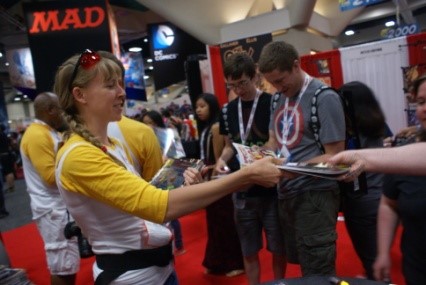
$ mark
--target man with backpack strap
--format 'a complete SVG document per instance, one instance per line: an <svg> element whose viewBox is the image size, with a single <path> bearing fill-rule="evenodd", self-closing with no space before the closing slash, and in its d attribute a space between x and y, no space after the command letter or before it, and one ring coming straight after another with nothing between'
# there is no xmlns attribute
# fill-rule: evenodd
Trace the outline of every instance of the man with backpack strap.
<svg viewBox="0 0 426 285"><path fill-rule="evenodd" d="M269 140L266 146L277 152L280 156L290 158L294 162L308 161L316 163L326 162L328 157L345 149L345 120L343 106L337 93L332 90L324 90L317 98L317 117L321 128L317 134L322 145L323 149L318 146L315 134L311 127L311 116L312 99L316 90L324 84L320 81L311 77L301 69L299 56L295 48L291 45L281 41L270 43L263 48L258 64L260 72L264 75L265 79L276 88L278 93L273 96L280 96L272 101ZM289 262L300 263L303 276L335 275L336 241L336 224L340 201L338 182L334 181L306 176L299 176L291 180L283 179L278 186L279 212L283 233L285 237L286 253Z"/></svg>

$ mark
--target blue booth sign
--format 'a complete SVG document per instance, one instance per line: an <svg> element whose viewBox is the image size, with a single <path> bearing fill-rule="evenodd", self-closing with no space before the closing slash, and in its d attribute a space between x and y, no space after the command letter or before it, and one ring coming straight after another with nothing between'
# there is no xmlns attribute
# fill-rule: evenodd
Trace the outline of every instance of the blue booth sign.
<svg viewBox="0 0 426 285"><path fill-rule="evenodd" d="M339 4L340 8L341 11L345 11L353 9L370 5L374 4L385 1L383 0L339 0Z"/></svg>
<svg viewBox="0 0 426 285"><path fill-rule="evenodd" d="M415 34L419 31L419 27L416 23L414 24L404 25L400 25L396 27L388 28L382 30L380 34L382 38L388 39L400 37Z"/></svg>

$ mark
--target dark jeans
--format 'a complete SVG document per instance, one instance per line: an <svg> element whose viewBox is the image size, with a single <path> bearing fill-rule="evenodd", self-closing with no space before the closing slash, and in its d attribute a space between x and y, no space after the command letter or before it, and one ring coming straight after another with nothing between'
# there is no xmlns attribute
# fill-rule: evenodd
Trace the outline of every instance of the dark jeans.
<svg viewBox="0 0 426 285"><path fill-rule="evenodd" d="M372 280L374 280L373 271L373 265L376 257L377 247L376 234L377 236L377 217L380 197L375 198L371 198L367 196L361 197L357 199L353 199L349 197L343 196L342 210L344 214L346 227L353 244L355 250L361 261L366 272L367 277Z"/></svg>
<svg viewBox="0 0 426 285"><path fill-rule="evenodd" d="M0 181L0 214L8 213L7 212L5 206L5 201L3 187L3 183L1 178Z"/></svg>

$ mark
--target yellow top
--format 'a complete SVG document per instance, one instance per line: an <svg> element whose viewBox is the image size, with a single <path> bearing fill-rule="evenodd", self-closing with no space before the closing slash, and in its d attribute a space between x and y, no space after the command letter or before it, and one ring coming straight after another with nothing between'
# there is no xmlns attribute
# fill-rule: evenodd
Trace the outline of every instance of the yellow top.
<svg viewBox="0 0 426 285"><path fill-rule="evenodd" d="M134 174L115 162L109 155L93 145L87 142L81 137L77 135L72 135L70 139L64 144L58 152L56 163L60 160L64 153L73 145L80 143L78 146L70 150L63 161L61 172L56 174L58 181L66 191L82 194L89 199L93 199L128 213L156 223L162 223L164 220L168 203L168 196L169 192L157 188L151 185L146 181ZM79 206L84 208L84 204Z"/></svg>

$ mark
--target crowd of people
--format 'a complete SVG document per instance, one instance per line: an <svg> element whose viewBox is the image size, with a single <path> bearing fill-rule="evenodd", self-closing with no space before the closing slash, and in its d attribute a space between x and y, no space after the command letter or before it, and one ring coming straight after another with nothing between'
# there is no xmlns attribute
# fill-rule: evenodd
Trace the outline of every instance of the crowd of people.
<svg viewBox="0 0 426 285"><path fill-rule="evenodd" d="M52 284L74 284L82 248L79 239L66 237L63 230L73 221L89 243L96 259L93 268L94 284L179 284L173 265L173 254L183 254L184 250L178 218L199 209L206 208L207 242L203 262L206 274L221 274L231 277L245 273L249 285L259 284L262 274L259 254L265 240L271 259L275 279L284 279L287 262L299 264L303 276L336 276L336 224L339 211L343 212L347 229L357 254L362 262L366 278L390 282L391 265L389 253L399 219L404 227L402 238L403 271L407 284L426 284L426 235L424 202L426 195L422 188L426 167L419 153L423 151L426 125L426 76L421 77L414 83L413 94L417 104L417 117L420 123L410 145L389 148L383 147L390 134L382 111L371 89L362 82L348 82L337 91L331 89L321 90L325 84L306 73L301 67L299 55L294 46L282 41L268 43L263 49L257 63L246 53L235 53L225 60L223 73L227 86L236 97L221 108L215 94L203 93L195 100L194 117L198 140L198 157L206 166L200 171L189 167L184 173L185 183L181 187L170 190L159 189L148 183L168 158L186 158L182 140L182 120L173 117L170 112L146 110L134 120L123 116L125 103L124 68L120 61L109 52L87 50L64 61L56 73L53 91L39 94L34 101L36 119L27 129L20 144L20 151L34 219L43 239ZM338 179L347 183L365 174L366 190L357 196L344 191L337 181L280 171L277 165L290 161L350 165L350 170ZM279 158L265 157L245 167L240 167L233 143L272 150ZM345 112L340 96L346 97L353 109L353 126L356 130L357 150L347 150ZM259 89L259 75L278 91L271 95ZM312 105L315 100L316 107L317 131L312 126ZM4 200L0 194L0 216L5 213Z"/></svg>

